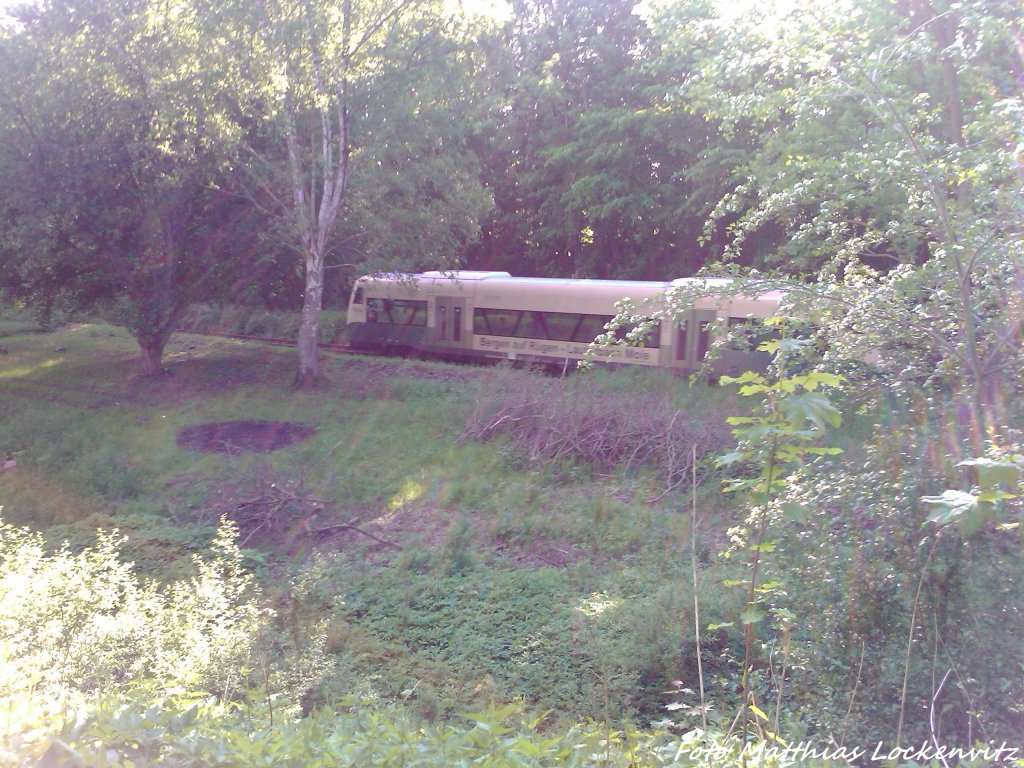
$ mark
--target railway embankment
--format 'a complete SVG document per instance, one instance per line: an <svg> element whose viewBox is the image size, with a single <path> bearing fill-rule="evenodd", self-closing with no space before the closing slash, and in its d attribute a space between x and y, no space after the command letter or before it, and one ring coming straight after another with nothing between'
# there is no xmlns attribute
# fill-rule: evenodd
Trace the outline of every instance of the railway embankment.
<svg viewBox="0 0 1024 768"><path fill-rule="evenodd" d="M811 748L846 722L849 743L862 744L898 716L905 669L909 701L927 701L932 654L918 634L957 662L991 733L1012 733L1014 689L999 688L994 663L1016 659L1012 639L1024 628L1015 588L1024 572L1013 526L980 532L967 544L942 535L916 560L926 511L915 507L915 494L934 493L956 478L935 457L935 437L944 427L942 404L912 412L852 413L833 440L845 453L811 460L787 481L797 496L777 513L758 548L766 618L749 616L747 538L751 518L722 483L757 467L715 462L735 443L725 419L752 414L727 388L695 384L651 370L598 370L562 379L513 370L324 353L329 384L315 393L293 392L294 352L289 348L182 333L171 338L163 377L137 378L135 342L125 330L102 324L77 324L47 334L11 328L0 363L0 502L5 522L40 532L45 552L87 553L115 528L127 574L171 591L196 582L196 560L216 560L227 523L239 558L201 573L244 574L245 588L222 604L263 616L257 642L226 678L204 666L195 686L233 685L225 695L262 723L273 716L319 729L309 713L368 713L423 734L475 712L487 728L510 728L530 744L569 749L616 727L654 755L699 720L701 680L714 731L737 713L745 615L753 628L757 708L800 724ZM124 702L141 693L123 687L134 675L122 642L120 652L102 657L110 672L80 678L86 698L106 685ZM69 631L62 653L85 662L103 647L98 635ZM379 732L347 720L333 724L355 744ZM907 730L926 734L929 717L907 709ZM527 729L528 713L550 713Z"/></svg>

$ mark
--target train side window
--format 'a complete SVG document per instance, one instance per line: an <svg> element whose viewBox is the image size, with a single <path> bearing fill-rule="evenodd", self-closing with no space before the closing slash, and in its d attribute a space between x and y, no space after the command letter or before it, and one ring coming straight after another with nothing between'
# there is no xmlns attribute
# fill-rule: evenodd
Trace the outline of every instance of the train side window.
<svg viewBox="0 0 1024 768"><path fill-rule="evenodd" d="M585 317L584 315L572 313L558 313L551 312L544 313L548 336L551 340L566 341L573 341L578 330Z"/></svg>
<svg viewBox="0 0 1024 768"><path fill-rule="evenodd" d="M686 342L687 326L685 321L677 323L676 332L677 338L675 359L678 361L682 361L686 359Z"/></svg>
<svg viewBox="0 0 1024 768"><path fill-rule="evenodd" d="M442 305L437 307L438 317L439 338L443 340L447 338L447 315L446 311L447 307Z"/></svg>
<svg viewBox="0 0 1024 768"><path fill-rule="evenodd" d="M736 336L731 343L730 348L741 351L756 351L762 343L780 337L778 331L774 328L763 325L758 319L729 318L729 328Z"/></svg>
<svg viewBox="0 0 1024 768"><path fill-rule="evenodd" d="M366 300L367 310L367 323L393 324L422 326L426 326L426 302L413 300L393 300L370 298Z"/></svg>
<svg viewBox="0 0 1024 768"><path fill-rule="evenodd" d="M605 333L605 325L612 319L610 316L592 315L582 315L581 320L574 331L572 341L582 343L590 344L599 336Z"/></svg>
<svg viewBox="0 0 1024 768"><path fill-rule="evenodd" d="M367 300L367 323L375 323L379 322L379 315L382 308L380 299L371 298Z"/></svg>
<svg viewBox="0 0 1024 768"><path fill-rule="evenodd" d="M512 337L525 334L525 325L523 319L526 312L519 310L512 310L489 308L479 308L474 310L474 333L481 333L490 335Z"/></svg>
<svg viewBox="0 0 1024 768"><path fill-rule="evenodd" d="M659 342L660 336L660 323L655 323L644 335L640 346L647 348L656 348L660 346ZM623 341L628 335L637 326L633 325L619 327L616 331L616 338Z"/></svg>
<svg viewBox="0 0 1024 768"><path fill-rule="evenodd" d="M728 343L728 348L737 351L750 351L752 347L749 327L751 322L744 318L730 317L728 321L729 338Z"/></svg>
<svg viewBox="0 0 1024 768"><path fill-rule="evenodd" d="M461 341L462 319L462 307L453 307L453 318L452 339L457 342Z"/></svg>
<svg viewBox="0 0 1024 768"><path fill-rule="evenodd" d="M394 324L403 325L422 326L426 325L426 302L413 300L394 300L390 301L392 321Z"/></svg>
<svg viewBox="0 0 1024 768"><path fill-rule="evenodd" d="M473 318L473 333L480 335L493 335L490 328L489 321L486 310L479 308L475 308Z"/></svg>
<svg viewBox="0 0 1024 768"><path fill-rule="evenodd" d="M537 339L547 339L551 338L548 324L548 313L536 311L531 311L526 313L527 319L525 325L518 335L522 337Z"/></svg>

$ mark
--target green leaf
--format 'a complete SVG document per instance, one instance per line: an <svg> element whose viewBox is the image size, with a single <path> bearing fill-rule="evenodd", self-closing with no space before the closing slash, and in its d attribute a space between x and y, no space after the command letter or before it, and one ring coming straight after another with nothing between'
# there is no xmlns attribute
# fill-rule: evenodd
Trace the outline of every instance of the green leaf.
<svg viewBox="0 0 1024 768"><path fill-rule="evenodd" d="M842 377L838 375L824 372L812 372L796 378L803 387L810 391L814 391L820 386L839 386L842 381Z"/></svg>
<svg viewBox="0 0 1024 768"><path fill-rule="evenodd" d="M1020 466L1014 462L1006 461L999 461L987 458L963 460L956 466L965 467L975 467L978 472L978 483L984 487L992 487L1002 484L1010 486L1016 485L1020 479Z"/></svg>
<svg viewBox="0 0 1024 768"><path fill-rule="evenodd" d="M740 614L741 621L744 625L748 625L758 623L762 621L766 618L766 612L759 606L755 605L751 605Z"/></svg>
<svg viewBox="0 0 1024 768"><path fill-rule="evenodd" d="M838 447L826 447L808 446L803 449L805 453L815 455L838 455L843 453L843 449Z"/></svg>
<svg viewBox="0 0 1024 768"><path fill-rule="evenodd" d="M783 503L780 507L782 513L783 519L789 522L794 522L801 523L805 522L810 518L811 510L806 506L797 502L790 501Z"/></svg>
<svg viewBox="0 0 1024 768"><path fill-rule="evenodd" d="M808 392L800 394L796 394L786 398L780 403L780 408L790 422L797 427L808 422L819 428L823 428L827 425L837 429L841 423L841 414L824 394L817 392Z"/></svg>
<svg viewBox="0 0 1024 768"><path fill-rule="evenodd" d="M771 499L770 493L763 491L757 491L750 494L750 503L757 507L768 503Z"/></svg>
<svg viewBox="0 0 1024 768"><path fill-rule="evenodd" d="M746 460L749 456L748 452L738 450L719 456L716 460L716 466L727 466Z"/></svg>
<svg viewBox="0 0 1024 768"><path fill-rule="evenodd" d="M726 418L726 423L733 425L747 425L761 423L763 420L757 417L741 417L735 416Z"/></svg>
<svg viewBox="0 0 1024 768"><path fill-rule="evenodd" d="M182 728L187 728L196 722L199 715L199 704L197 703L192 706L181 715L180 724Z"/></svg>
<svg viewBox="0 0 1024 768"><path fill-rule="evenodd" d="M791 338L784 339L773 339L762 342L757 350L773 354L779 352L786 354L798 352L807 347L811 342L807 340Z"/></svg>
<svg viewBox="0 0 1024 768"><path fill-rule="evenodd" d="M721 629L728 628L734 626L734 622L726 622L722 623L712 623L707 625L707 631L715 631Z"/></svg>
<svg viewBox="0 0 1024 768"><path fill-rule="evenodd" d="M763 720L767 722L769 718L761 709L754 704L750 704L749 707L750 711Z"/></svg>
<svg viewBox="0 0 1024 768"><path fill-rule="evenodd" d="M765 380L763 376L753 371L746 371L738 377L724 376L720 378L720 385L739 384L756 384L765 385Z"/></svg>
<svg viewBox="0 0 1024 768"><path fill-rule="evenodd" d="M992 504L1005 499L1017 498L1017 495L998 490L991 488L980 490L977 497L979 502L985 504Z"/></svg>
<svg viewBox="0 0 1024 768"><path fill-rule="evenodd" d="M937 508L927 517L927 522L931 522L941 527L960 521L964 516L977 508L979 500L975 495L960 490L948 489L939 496L928 496L922 497L921 501Z"/></svg>

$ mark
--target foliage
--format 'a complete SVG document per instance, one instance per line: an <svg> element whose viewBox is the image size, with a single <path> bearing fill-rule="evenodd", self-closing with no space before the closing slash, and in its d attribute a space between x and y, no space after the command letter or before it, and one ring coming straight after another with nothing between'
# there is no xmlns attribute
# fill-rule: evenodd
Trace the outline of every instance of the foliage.
<svg viewBox="0 0 1024 768"><path fill-rule="evenodd" d="M651 267L644 263L645 246L658 253L668 237L653 236L649 216L653 201L647 181L660 157L660 147L647 147L642 108L647 105L640 62L648 54L647 30L633 0L559 0L553 3L526 2L514 4L513 15L500 30L484 29L480 34L478 65L484 90L477 98L475 149L481 158L483 180L494 190L495 211L484 221L482 243L469 254L470 264L547 276L585 276L638 275Z"/></svg>
<svg viewBox="0 0 1024 768"><path fill-rule="evenodd" d="M278 712L297 711L316 653L295 654L285 661L271 662L270 612L262 608L252 576L243 570L233 528L225 522L213 543L209 558L195 558L193 578L165 585L139 580L132 567L119 556L124 541L115 533L99 533L97 544L74 554L67 546L49 553L40 534L5 524L0 527L0 646L3 654L4 684L3 730L9 749L26 754L39 753L47 734L81 731L98 699L205 700L226 705L250 695L258 683L265 687L259 698L273 699ZM288 666L306 666L307 672L297 675Z"/></svg>
<svg viewBox="0 0 1024 768"><path fill-rule="evenodd" d="M456 722L423 722L406 708L344 697L308 716L297 718L304 695L329 667L320 653L323 637L304 647L286 641L270 629L271 613L262 607L251 576L243 569L231 527L224 525L208 558L196 559L193 579L161 585L138 579L119 553L124 542L114 534L101 535L97 544L74 554L66 547L48 553L39 534L4 524L0 534L0 635L4 656L4 763L18 765L42 755L54 764L123 765L161 761L239 765L400 765L413 758L421 765L449 765L463 759L486 765L697 765L709 749L722 761L739 760L739 746L719 734L690 732L680 738L667 722L649 730L592 721L546 727L546 716L528 713L521 704L487 705L459 713ZM457 572L444 579L421 581L422 595L398 611L376 604L380 619L405 616L405 634L440 629L452 652L463 654L463 674L495 652L474 655L472 643L501 642L512 652L516 644L507 634L511 618L493 613L496 605L513 606L488 589L488 580ZM636 629L642 609L613 618L619 610L604 595L594 595L564 618L566 632L545 631L520 621L524 642L515 660L517 686L529 679L522 665L552 666L541 639L581 645L580 663L594 665L597 675L577 674L566 678L619 690L648 637L641 635L636 650L613 650ZM518 595L525 619L537 608L537 592L524 592L523 586L546 584L554 598L564 577L551 572L521 572L493 579L492 587ZM415 618L418 608L449 613L474 594L479 602L481 624L425 623ZM378 577L366 581L346 611L368 612L369 606L400 593ZM323 589L325 573L312 573L293 582L294 596L301 600L311 586ZM557 692L543 674L534 690L544 700ZM424 647L432 645L426 635L408 641ZM419 697L414 688L401 694L407 703ZM409 584L408 573L396 571L396 583ZM585 696L599 706L609 693ZM450 618L468 613L460 608Z"/></svg>
<svg viewBox="0 0 1024 768"><path fill-rule="evenodd" d="M746 604L739 618L744 630L744 658L741 672L743 689L740 715L745 740L749 724L774 737L779 733L779 712L773 722L762 724L748 714L752 712L767 721L767 717L758 707L750 679L755 650L754 639L756 626L768 617L767 608L773 595L786 588L782 580L761 581L762 556L776 550L777 541L767 538L773 517L780 514L783 519L805 519L808 511L791 500L775 507L788 488L791 475L810 457L834 455L842 452L840 448L814 446L828 427L840 427L841 415L822 390L840 384L840 377L818 372L786 376L786 357L792 346L783 338L762 343L761 349L774 355L779 374L774 381L751 371L736 378L722 377L723 385L738 384L740 396L759 398L761 407L755 415L729 418L738 444L736 450L719 458L719 465L737 467L740 471L725 483L728 491L742 492L751 509L744 528L733 532L735 547L749 552L749 581L734 585L746 588ZM775 616L784 639L788 635L790 612L780 609ZM743 472L744 465L754 471ZM768 320L780 326L779 320Z"/></svg>
<svg viewBox="0 0 1024 768"><path fill-rule="evenodd" d="M252 305L197 303L190 305L183 315L179 325L182 330L203 333L209 332L279 339L293 339L296 335L300 319L298 311L272 310ZM322 314L319 341L323 343L343 344L345 340L346 315L344 311L325 309Z"/></svg>
<svg viewBox="0 0 1024 768"><path fill-rule="evenodd" d="M715 732L689 732L680 737L665 727L640 730L629 726L612 730L591 720L558 731L545 728L545 716L529 713L520 705L494 706L464 713L456 723L425 724L400 707L355 707L344 713L320 712L303 719L267 727L245 710L228 712L205 701L194 704L171 699L154 701L138 700L119 705L104 701L95 720L70 744L55 740L46 757L58 765L101 765L126 766L152 762L236 766L381 766L385 768L407 766L412 761L423 768L470 764L500 768L524 768L538 766L629 766L635 768L706 765L710 754L722 766L756 765L763 768L785 765L822 766L839 765L837 761L813 759L792 763L781 750L762 743L744 755L737 741Z"/></svg>
<svg viewBox="0 0 1024 768"><path fill-rule="evenodd" d="M773 41L754 28L737 27L729 43L757 51L745 59L706 58L685 91L695 105L707 109L731 131L762 127L757 149L744 164L745 181L720 201L714 221L732 220L730 254L749 263L748 238L773 230L780 245L765 260L796 278L790 288L797 313L821 324L825 371L864 364L903 390L926 378L962 393L973 419L971 441L976 458L990 429L1003 420L995 402L998 388L1020 386L1020 285L1024 250L1019 234L1021 185L1017 154L1023 138L1019 91L996 62L1014 58L1007 5L1000 3L911 3L906 5L866 2L827 15L799 8L780 23L780 33ZM806 286L806 276L816 273L816 284Z"/></svg>
<svg viewBox="0 0 1024 768"><path fill-rule="evenodd" d="M997 455L961 461L956 465L973 471L977 478L977 484L969 491L948 489L938 496L923 496L921 501L932 506L934 510L927 520L940 528L951 525L956 527L963 536L968 536L999 521L999 513L1010 511L1006 503L1017 499L1021 481L1021 467L1024 456L1006 451L992 451ZM1019 504L1013 503L1017 509L1016 520L1003 522L1000 527L1004 530L1013 530L1021 525Z"/></svg>
<svg viewBox="0 0 1024 768"><path fill-rule="evenodd" d="M47 330L39 321L38 317L27 308L14 304L0 303L0 337L29 332Z"/></svg>
<svg viewBox="0 0 1024 768"><path fill-rule="evenodd" d="M225 712L216 702L198 701L201 718L187 727L176 720L198 702L167 693L124 694L100 706L104 720L122 718L109 742L125 756L194 742L246 758L294 747L314 726L282 717L286 703L276 698L271 730L260 658L289 663L274 691L306 689L301 712L318 710L354 743L427 742L441 721L462 735L457 715L518 699L553 714L526 739L553 739L584 717L598 720L575 733L633 732L618 717L654 724L670 713L684 730L695 723L693 593L681 554L689 545L689 526L671 493L654 505L644 501L666 488L662 474L588 471L584 465L529 464L508 440L457 442L470 402L485 402L499 390L577 391L599 403L608 397L667 404L666 386L676 390L671 406L687 413L730 407L725 391L631 371L599 370L562 382L520 372L379 359L327 358L335 388L310 398L287 394L292 366L288 350L182 335L169 348L170 377L143 388L129 376L133 343L125 332L106 326L72 326L55 333L6 336L10 352L0 373L0 451L14 450L18 468L0 474L0 496L9 516L41 528L52 547L67 538L72 556L93 546L96 527L121 529L136 572L189 582L192 551L209 561L210 512L250 498L253 482L303 479L309 492L333 503L319 514L325 523L352 521L403 546L395 551L357 534L315 541L302 535L301 519L263 550L243 553L276 616L253 647L250 684ZM939 699L943 737L955 744L1018 734L1017 638L1021 633L1019 532L987 525L966 539L948 525L929 561L934 527L920 498L985 484L955 453L956 405L937 399L905 411L898 400L871 414L846 414L833 439L845 449L843 458L805 456L773 507L759 579L769 620L757 621L751 688L761 711L778 712L783 738L866 744L890 738L897 719L907 637L914 624L905 736L927 741L927 705L947 668L956 667ZM721 495L717 474L696 489L700 523L697 584L702 630L707 701L725 729L740 706L745 589L722 588L727 581L749 584L746 557L719 557L729 547L737 494ZM175 446L176 429L200 421L255 417L318 424L318 434L304 445L267 455L199 455ZM737 462L718 471L757 481L756 462ZM993 461L1014 460L1020 439L991 448ZM998 522L1013 523L1017 500L1003 499ZM318 649L305 664L291 663L298 648ZM72 748L92 754L96 744L82 737ZM926 577L915 616L915 595L922 573ZM781 708L771 704L784 680Z"/></svg>
<svg viewBox="0 0 1024 768"><path fill-rule="evenodd" d="M879 740L1013 741L1021 733L1020 466L1022 216L1019 9L1010 1L801 3L785 14L684 1L641 11L631 0L518 2L508 23L457 24L435 3L96 2L24 7L0 34L0 281L47 321L88 306L129 324L154 368L186 302L211 302L191 312L198 322L283 335L298 327L292 318L213 304L256 296L277 308L297 308L302 289L293 254L318 205L338 215L317 220L324 291L341 298L356 263L370 270L458 262L531 274L661 278L693 273L712 256L781 273L685 287L663 308L631 308L611 328L638 342L650 317L673 321L696 301L781 288L803 336L771 343L804 359L737 383L766 407L735 422L741 444L719 468L753 511L730 535L733 506L712 483L693 489L706 520L691 598L678 561L688 532L668 505L643 500L687 481L692 443L711 451L722 430L704 417L726 406L702 392L668 395L629 376L556 382L395 361L329 361L335 390L285 400L280 354L184 337L168 346L173 376L151 385L128 384L124 333L92 325L28 337L24 315L4 318L0 456L16 462L0 489L13 514L69 546L50 553L36 535L3 528L36 576L5 592L3 676L20 697L7 723L27 745L56 733L85 761L295 763L336 760L341 763L656 764L690 760L679 748L706 736L659 727L639 733L615 718L657 718L670 695L674 712L693 718L692 604L711 625L702 656L716 713L743 707L760 729L848 744ZM403 549L398 555L356 538L327 539L339 556L327 574L287 564L316 544L300 531L270 550L248 553L289 627L276 627L231 554L207 554L190 582L139 582L110 537L91 544L96 525L126 530L137 571L173 577L186 555L209 547L211 510L228 508L254 480L301 479L345 521L383 526ZM319 426L309 444L268 457L187 455L174 444L175 430L193 422L256 415L297 417ZM822 456L815 435L839 415L819 394L841 372L843 460ZM559 712L545 722L503 702L520 696ZM738 758L735 744L712 732L720 761ZM275 218L299 210L290 228L267 226L256 210ZM436 720L469 709L475 713L458 726ZM458 441L466 419L473 433L497 440ZM322 183L341 168L345 188Z"/></svg>
<svg viewBox="0 0 1024 768"><path fill-rule="evenodd" d="M304 276L302 311L298 334L298 386L311 388L323 382L316 348L327 268L395 271L426 259L442 266L457 262L452 253L477 238L480 218L491 202L478 180L473 156L465 150L465 130L452 116L462 102L460 87L466 76L459 57L450 57L457 35L445 22L436 3L397 0L387 3L347 1L332 7L288 0L256 6L240 3L227 27L231 58L244 63L250 84L266 113L259 135L247 144L252 195L275 221L283 245L299 259L298 269Z"/></svg>
<svg viewBox="0 0 1024 768"><path fill-rule="evenodd" d="M270 613L260 606L251 576L242 569L231 526L224 524L209 559L196 559L193 579L164 585L140 581L119 555L123 541L115 534L101 534L97 545L73 555L66 547L48 554L39 534L0 523L0 645L3 655L3 764L20 765L38 757L57 765L127 765L162 761L230 765L403 765L413 758L420 765L449 765L461 759L494 766L627 764L656 766L698 764L701 750L714 749L722 759L738 758L738 746L717 734L690 733L681 738L664 729L614 728L591 721L552 730L541 728L546 716L529 714L519 703L460 713L457 723L425 723L400 706L367 706L351 697L335 702L337 714L328 709L297 719L299 700L325 664L313 648L267 645Z"/></svg>
<svg viewBox="0 0 1024 768"><path fill-rule="evenodd" d="M142 373L158 373L164 345L188 301L230 290L240 264L254 247L253 211L230 193L238 141L244 130L232 112L234 74L231 63L203 42L210 33L202 4L184 2L169 6L139 1L112 11L100 4L77 10L63 5L24 9L22 23L0 37L0 54L9 73L0 91L0 129L3 133L0 173L4 179L0 201L0 273L4 287L49 315L53 309L100 308L116 303L123 322L135 333L142 352Z"/></svg>
<svg viewBox="0 0 1024 768"><path fill-rule="evenodd" d="M786 582L775 603L791 612L788 687L794 713L810 727L838 735L848 743L895 736L904 666L909 665L904 742L929 738L929 715L935 706L940 738L949 743L972 743L980 737L996 741L1019 730L1019 684L1010 683L1005 670L1020 667L1018 655L1003 656L995 649L1023 630L1024 613L1011 585L1021 562L1018 531L989 524L969 535L953 521L941 532L929 518L928 498L956 484L955 460L941 454L951 447L949 413L937 404L919 404L915 410L876 414L879 422L862 438L848 440L844 462L812 462L793 478L782 502L807 511L800 519L778 520L775 549L765 563L765 579ZM938 683L947 669L954 669L949 685L937 692ZM999 517L1005 521L1018 513L1008 506ZM817 691L813 708L804 703L810 691ZM908 636L914 638L908 662L906 658Z"/></svg>

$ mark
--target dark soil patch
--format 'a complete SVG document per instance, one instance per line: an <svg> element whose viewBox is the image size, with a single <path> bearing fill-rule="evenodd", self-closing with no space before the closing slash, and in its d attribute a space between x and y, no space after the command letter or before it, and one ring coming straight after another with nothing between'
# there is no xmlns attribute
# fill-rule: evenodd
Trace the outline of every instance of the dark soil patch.
<svg viewBox="0 0 1024 768"><path fill-rule="evenodd" d="M315 434L315 428L290 422L244 421L237 421L199 424L184 428L177 434L177 444L182 448L206 452L230 453L249 452L268 452L280 449L309 438Z"/></svg>

